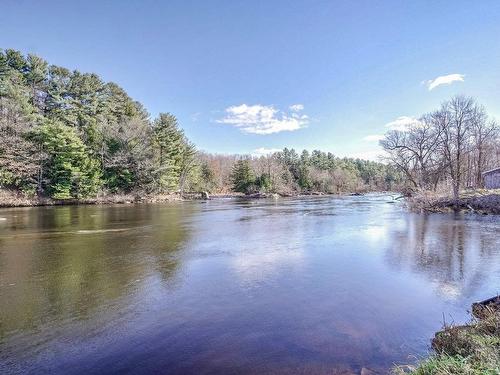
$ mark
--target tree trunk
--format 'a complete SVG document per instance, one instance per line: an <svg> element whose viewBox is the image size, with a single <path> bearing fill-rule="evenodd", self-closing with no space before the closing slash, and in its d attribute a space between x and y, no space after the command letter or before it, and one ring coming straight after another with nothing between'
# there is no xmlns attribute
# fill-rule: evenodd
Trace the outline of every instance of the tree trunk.
<svg viewBox="0 0 500 375"><path fill-rule="evenodd" d="M454 207L455 211L458 211L459 209L459 192L460 184L458 178L456 181L455 179L452 181L453 185L453 193Z"/></svg>
<svg viewBox="0 0 500 375"><path fill-rule="evenodd" d="M482 145L479 146L478 155L477 165L476 178L476 187L481 187L483 186L482 179L482 163L483 165Z"/></svg>

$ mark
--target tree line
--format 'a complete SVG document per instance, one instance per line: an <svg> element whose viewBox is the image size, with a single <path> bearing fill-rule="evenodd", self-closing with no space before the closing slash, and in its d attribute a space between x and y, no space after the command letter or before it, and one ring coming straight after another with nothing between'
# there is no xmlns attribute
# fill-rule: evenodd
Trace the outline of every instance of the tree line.
<svg viewBox="0 0 500 375"><path fill-rule="evenodd" d="M240 158L233 164L229 177L233 190L241 192L277 192L283 194L289 194L309 192L337 193L365 191L379 191L390 190L400 187L403 181L402 176L394 167L376 162L358 159L337 157L332 154L316 150L311 152L304 150L299 154L293 149L286 148L279 152L257 158Z"/></svg>
<svg viewBox="0 0 500 375"><path fill-rule="evenodd" d="M439 188L449 189L452 193L454 200L458 201L460 189L465 188L479 188L483 186L483 172L500 165L500 129L498 123L487 115L486 110L471 97L457 96L445 102L437 110L423 115L405 128L387 132L384 139L380 143L388 155L386 160L403 174L407 183L412 189L429 190L435 191Z"/></svg>
<svg viewBox="0 0 500 375"><path fill-rule="evenodd" d="M40 57L30 54L26 56L15 50L0 51L0 183L2 188L16 190L31 195L47 196L58 199L94 197L100 192L128 192L139 189L152 193L179 189L183 189L193 168L197 151L180 129L175 116L162 112L156 119L150 120L149 115L140 103L131 99L123 89L116 84L103 82L96 74L84 73L49 64Z"/></svg>
<svg viewBox="0 0 500 375"><path fill-rule="evenodd" d="M192 190L220 193L235 191L247 193L262 192L293 193L307 191L317 191L333 193L360 190L387 190L401 183L401 174L392 166L357 159L339 158L330 153L318 151L298 153L291 149L260 157L209 154L198 151L182 131L175 116L170 113L161 113L153 120L140 102L134 100L117 84L103 81L97 74L81 72L54 65L33 54L24 55L13 49L0 50L0 188L28 195L61 199L95 197L99 194L135 193L154 194Z"/></svg>

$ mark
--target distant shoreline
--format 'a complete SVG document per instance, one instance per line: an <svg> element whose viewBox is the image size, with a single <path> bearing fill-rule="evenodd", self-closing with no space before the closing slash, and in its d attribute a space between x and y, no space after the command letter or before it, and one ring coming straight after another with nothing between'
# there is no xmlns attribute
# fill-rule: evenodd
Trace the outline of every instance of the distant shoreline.
<svg viewBox="0 0 500 375"><path fill-rule="evenodd" d="M136 193L126 194L109 194L91 198L58 200L47 197L31 197L18 193L0 189L0 208L31 207L88 205L138 204L217 200L221 199L236 199L249 200L331 196L361 196L371 193L388 193L390 192L373 191L360 193L355 192L328 193L313 191L305 192L271 193L260 193L246 194L234 192L221 193L191 192L183 193L155 194L157 195ZM487 214L500 215L500 190L475 190L462 192L458 205L459 211L485 215ZM432 194L432 192L420 192L409 197L405 197L404 201L409 211L424 213L449 213L454 211L454 202L449 196Z"/></svg>
<svg viewBox="0 0 500 375"><path fill-rule="evenodd" d="M183 194L175 193L152 195L143 195L138 193L132 194L110 194L91 198L58 200L47 197L30 197L22 194L0 189L0 208L29 207L58 206L87 205L135 204L146 203L158 203L206 200L219 199L271 199L319 196L361 196L365 194L357 192L333 193L315 192L317 191L305 192L281 193L262 193L246 194L233 192L209 194L202 192L188 192ZM204 194L208 194L209 198L204 198ZM366 192L369 193L377 193L375 192Z"/></svg>

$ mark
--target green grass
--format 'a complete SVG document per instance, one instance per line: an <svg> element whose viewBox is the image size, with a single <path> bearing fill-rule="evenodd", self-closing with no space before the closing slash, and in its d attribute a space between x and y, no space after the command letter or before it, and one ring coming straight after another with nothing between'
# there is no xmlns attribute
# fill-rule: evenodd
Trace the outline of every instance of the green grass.
<svg viewBox="0 0 500 375"><path fill-rule="evenodd" d="M493 313L482 320L474 321L464 326L446 327L436 334L432 342L434 353L416 366L398 366L393 369L393 373L397 375L405 374L418 375L500 375L500 312Z"/></svg>
<svg viewBox="0 0 500 375"><path fill-rule="evenodd" d="M454 356L442 355L433 355L418 365L418 367L414 368L410 366L398 367L392 372L395 374L428 375L496 375L500 374L500 367L493 367L482 364L469 357Z"/></svg>

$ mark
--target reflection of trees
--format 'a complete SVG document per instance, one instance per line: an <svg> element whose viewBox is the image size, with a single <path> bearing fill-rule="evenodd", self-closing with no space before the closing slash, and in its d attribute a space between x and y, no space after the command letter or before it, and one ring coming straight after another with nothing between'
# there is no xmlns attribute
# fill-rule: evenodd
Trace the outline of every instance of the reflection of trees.
<svg viewBox="0 0 500 375"><path fill-rule="evenodd" d="M84 319L98 309L107 309L116 304L126 304L139 289L140 282L158 274L163 282L174 278L180 265L183 245L190 233L181 222L194 213L195 206L183 207L179 205L160 205L154 206L142 205L138 206L74 206L23 210L15 213L16 217L9 217L0 235L0 341L7 333L37 327L53 320Z"/></svg>
<svg viewBox="0 0 500 375"><path fill-rule="evenodd" d="M408 267L415 272L425 276L437 284L441 292L450 296L470 295L487 275L495 244L495 237L493 233L481 229L480 222L471 222L458 217L452 217L445 215L408 215L404 226L392 229L393 244L389 247L386 256L387 262L397 268Z"/></svg>

